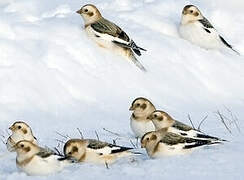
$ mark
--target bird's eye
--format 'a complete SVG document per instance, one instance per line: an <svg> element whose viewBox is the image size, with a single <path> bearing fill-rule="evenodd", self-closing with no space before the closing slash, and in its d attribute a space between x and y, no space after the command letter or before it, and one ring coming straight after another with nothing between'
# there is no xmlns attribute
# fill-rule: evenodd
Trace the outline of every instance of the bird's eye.
<svg viewBox="0 0 244 180"><path fill-rule="evenodd" d="M88 9L84 9L84 12L88 12Z"/></svg>
<svg viewBox="0 0 244 180"><path fill-rule="evenodd" d="M190 10L190 13L193 13L193 10Z"/></svg>
<svg viewBox="0 0 244 180"><path fill-rule="evenodd" d="M146 138L147 141L149 141L149 138Z"/></svg>
<svg viewBox="0 0 244 180"><path fill-rule="evenodd" d="M21 129L21 126L18 126L18 129Z"/></svg>
<svg viewBox="0 0 244 180"><path fill-rule="evenodd" d="M23 144L20 145L22 149L23 147L24 149L24 145Z"/></svg>
<svg viewBox="0 0 244 180"><path fill-rule="evenodd" d="M154 114L154 118L157 118L157 116L158 115Z"/></svg>
<svg viewBox="0 0 244 180"><path fill-rule="evenodd" d="M71 155L73 153L70 152L67 154Z"/></svg>
<svg viewBox="0 0 244 180"><path fill-rule="evenodd" d="M138 103L135 105L138 107L141 105Z"/></svg>

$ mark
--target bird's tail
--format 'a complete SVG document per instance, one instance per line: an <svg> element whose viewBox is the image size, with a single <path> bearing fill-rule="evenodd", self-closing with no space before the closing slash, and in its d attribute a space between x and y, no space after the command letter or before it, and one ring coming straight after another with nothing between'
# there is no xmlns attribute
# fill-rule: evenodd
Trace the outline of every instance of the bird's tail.
<svg viewBox="0 0 244 180"><path fill-rule="evenodd" d="M134 55L133 52L130 58L135 65L139 68L141 68L139 69L145 72L147 71L144 66L140 63Z"/></svg>
<svg viewBox="0 0 244 180"><path fill-rule="evenodd" d="M222 36L219 36L223 44L229 48L237 54L240 55L240 53L233 48L232 45L231 45L228 43L227 42Z"/></svg>
<svg viewBox="0 0 244 180"><path fill-rule="evenodd" d="M130 47L133 51L134 52L139 56L141 56L141 54L140 50L145 51L147 50L136 45L134 41L132 39L131 42L129 44Z"/></svg>

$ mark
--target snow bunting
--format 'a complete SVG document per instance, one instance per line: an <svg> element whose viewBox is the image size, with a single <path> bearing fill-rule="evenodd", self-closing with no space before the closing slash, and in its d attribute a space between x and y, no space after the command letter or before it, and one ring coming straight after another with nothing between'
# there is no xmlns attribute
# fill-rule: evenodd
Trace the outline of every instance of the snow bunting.
<svg viewBox="0 0 244 180"><path fill-rule="evenodd" d="M156 110L154 106L148 99L142 97L138 97L140 98L137 98L133 101L131 106L129 109L130 111L134 111L133 112L130 119L130 126L133 132L137 138L141 138L145 133L156 130L152 122L148 119L147 118L152 112Z"/></svg>
<svg viewBox="0 0 244 180"><path fill-rule="evenodd" d="M14 147L17 154L16 160L16 164L19 169L23 171L27 174L33 176L39 176L51 174L60 171L66 166L71 163L75 161L73 160L69 159L57 154L53 151L39 147L31 142L25 140L23 141L19 141Z"/></svg>
<svg viewBox="0 0 244 180"><path fill-rule="evenodd" d="M222 49L220 48L225 47L229 48L239 54L236 50L234 50L230 44L226 42L226 41L217 31L207 19L205 18L197 7L193 5L189 5L185 6L182 12L182 14L181 23L179 28L179 32L182 37L183 38L203 48L208 49Z"/></svg>
<svg viewBox="0 0 244 180"><path fill-rule="evenodd" d="M123 55L132 60L135 65L141 69L141 70L146 71L142 64L137 60L134 54L134 53L138 55L139 57L141 54L140 50L146 51L146 50L136 45L134 41L119 27L115 24L102 17L101 13L99 11L94 5L88 4L84 6L79 10L76 12L79 14L83 17L85 24L85 29L89 37L93 40L101 47L106 48Z"/></svg>
<svg viewBox="0 0 244 180"><path fill-rule="evenodd" d="M148 154L151 158L158 158L166 156L181 155L188 154L192 152L194 150L205 145L209 145L218 143L220 142L213 142L209 140L193 139L195 138L184 137L180 135L170 132L168 132L168 128L164 128L157 131L155 131L149 132L144 135L141 140L141 146L142 148L146 148L146 150Z"/></svg>
<svg viewBox="0 0 244 180"><path fill-rule="evenodd" d="M7 147L7 148L10 152L14 151L13 146L18 142L22 140L27 140L33 143L33 144L37 144L37 140L36 139L33 135L32 131L29 125L24 122L20 121L16 121L11 127L8 128L12 131L12 134L8 139L6 143Z"/></svg>
<svg viewBox="0 0 244 180"><path fill-rule="evenodd" d="M70 139L65 143L64 148L64 152L65 156L74 158L75 159L79 162L86 162L98 164L105 164L106 166L114 162L118 159L122 157L125 157L134 154L138 154L133 152L127 151L132 149L134 148L119 146L96 140L90 139Z"/></svg>
<svg viewBox="0 0 244 180"><path fill-rule="evenodd" d="M207 135L202 132L191 127L178 121L173 119L169 114L163 111L157 110L156 111L152 112L148 117L149 120L153 120L152 121L155 126L156 130L158 130L164 128L168 128L168 131L174 133L178 134L185 137L189 137L192 138L209 140L214 141L226 141L219 138Z"/></svg>

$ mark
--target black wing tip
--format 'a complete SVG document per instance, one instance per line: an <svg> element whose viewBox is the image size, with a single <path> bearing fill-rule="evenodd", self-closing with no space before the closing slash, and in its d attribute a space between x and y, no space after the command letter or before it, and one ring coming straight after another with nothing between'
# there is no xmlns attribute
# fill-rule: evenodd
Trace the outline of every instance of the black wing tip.
<svg viewBox="0 0 244 180"><path fill-rule="evenodd" d="M203 134L197 134L197 137L200 138L205 138L210 140L219 141L227 142L228 141L217 137L216 137Z"/></svg>
<svg viewBox="0 0 244 180"><path fill-rule="evenodd" d="M228 43L227 42L223 37L219 35L219 37L223 43L225 45L233 51L238 55L240 56L240 53L234 49L233 50L233 46Z"/></svg>

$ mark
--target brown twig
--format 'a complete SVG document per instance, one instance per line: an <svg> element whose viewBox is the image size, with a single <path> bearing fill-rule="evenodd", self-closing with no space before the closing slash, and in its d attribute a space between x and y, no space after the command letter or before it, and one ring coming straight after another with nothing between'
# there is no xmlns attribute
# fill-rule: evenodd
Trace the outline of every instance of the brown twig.
<svg viewBox="0 0 244 180"><path fill-rule="evenodd" d="M221 111L217 111L216 114L220 117L221 121L224 125L226 129L227 129L230 134L232 134L231 130L229 128L226 124L223 116L220 112Z"/></svg>
<svg viewBox="0 0 244 180"><path fill-rule="evenodd" d="M208 115L206 115L201 121L199 124L197 129L200 131L201 129L200 130L202 123L203 125L203 122L207 119Z"/></svg>
<svg viewBox="0 0 244 180"><path fill-rule="evenodd" d="M190 114L188 114L188 118L193 128L195 129L193 122L192 122Z"/></svg>

